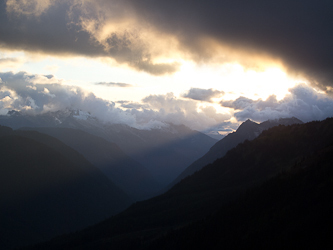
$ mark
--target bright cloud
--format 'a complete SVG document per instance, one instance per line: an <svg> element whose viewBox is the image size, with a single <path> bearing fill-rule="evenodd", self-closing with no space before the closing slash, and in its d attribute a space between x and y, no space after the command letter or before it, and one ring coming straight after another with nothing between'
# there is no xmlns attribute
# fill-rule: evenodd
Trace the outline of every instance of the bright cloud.
<svg viewBox="0 0 333 250"><path fill-rule="evenodd" d="M322 120L333 115L333 98L318 92L306 85L302 84L294 87L289 90L290 94L281 100L277 101L276 96L272 95L265 100L260 99L254 100L244 97L240 97L233 101L221 101L222 106L231 108L235 110L234 116L240 121L243 121L247 119L252 119L256 121L264 121L270 119L289 117L295 116L305 122L313 120Z"/></svg>
<svg viewBox="0 0 333 250"><path fill-rule="evenodd" d="M230 114L220 114L212 107L199 108L198 102L192 100L177 98L172 92L165 95L151 95L143 99L143 104L133 103L127 101L119 102L123 108L116 108L116 103L97 98L94 94L87 92L80 88L64 85L58 80L52 76L36 75L31 75L21 72L16 74L10 73L0 73L1 83L0 81L1 91L0 100L2 101L1 110L9 110L13 109L35 114L67 109L80 109L90 113L105 122L122 123L139 128L150 128L156 126L161 126L166 123L183 124L197 130L204 130L208 128L216 126L231 118Z"/></svg>

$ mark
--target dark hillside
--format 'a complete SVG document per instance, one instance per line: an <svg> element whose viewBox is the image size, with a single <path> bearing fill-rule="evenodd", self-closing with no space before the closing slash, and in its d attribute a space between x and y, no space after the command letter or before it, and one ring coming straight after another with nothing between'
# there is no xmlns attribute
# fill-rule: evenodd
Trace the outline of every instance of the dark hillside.
<svg viewBox="0 0 333 250"><path fill-rule="evenodd" d="M111 182L101 173L78 153L59 141L51 137L34 132L20 132L21 136L7 127L0 127L0 155L1 159L0 176L0 236L0 248L5 249L10 247L34 243L45 240L60 234L67 233L89 226L120 211L131 203L126 194Z"/></svg>
<svg viewBox="0 0 333 250"><path fill-rule="evenodd" d="M158 249L162 250L171 249L220 249L224 248L229 249L331 249L333 245L332 235L333 231L331 227L333 220L333 202L331 198L333 194L333 144L303 159L286 172L266 182L262 186L252 189L230 204L224 206L217 212L200 221L178 230L172 230L145 249Z"/></svg>

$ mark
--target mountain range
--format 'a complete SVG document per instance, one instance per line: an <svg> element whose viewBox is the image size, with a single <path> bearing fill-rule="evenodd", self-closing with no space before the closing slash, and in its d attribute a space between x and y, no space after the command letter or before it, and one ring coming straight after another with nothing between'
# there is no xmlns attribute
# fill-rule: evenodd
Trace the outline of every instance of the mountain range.
<svg viewBox="0 0 333 250"><path fill-rule="evenodd" d="M161 187L157 181L153 177L151 173L146 168L123 152L117 145L102 138L77 129L57 127L41 128L25 128L49 135L59 140L72 148L81 154L91 163L98 168L114 183L127 193L133 201L145 199L150 197L155 194L156 190L159 190Z"/></svg>
<svg viewBox="0 0 333 250"><path fill-rule="evenodd" d="M218 249L223 247L241 249L245 247L264 248L296 248L300 246L320 247L329 242L332 247L331 234L332 212L333 206L331 199L333 183L332 172L333 118L304 124L281 125L265 130L257 137L251 141L247 140L230 150L222 157L179 182L166 193L145 201L137 202L124 211L94 226L73 234L61 237L28 249L176 249L201 248Z"/></svg>
<svg viewBox="0 0 333 250"><path fill-rule="evenodd" d="M85 112L65 110L41 115L31 116L12 111L5 116L0 116L0 124L11 125L14 129L0 126L0 145L2 161L0 179L1 248L5 249L41 242L60 234L71 233L26 249L128 249L193 249L232 247L241 249L247 246L272 248L273 244L286 248L303 241L301 230L308 239L311 234L317 239L322 235L322 242L328 241L326 235L329 212L332 205L329 200L332 183L331 173L333 136L333 119L317 122L303 123L295 117L267 121L259 124L247 119L238 129L217 142L205 135L181 125L168 124L161 128L142 130L119 124L103 123ZM164 191L168 180L174 180L165 193L149 199L160 189ZM310 229L310 225L317 226L321 223L323 227L317 233ZM260 246L256 243L262 235L266 235ZM323 211L320 216L314 215L311 211ZM297 235L294 241L288 238L289 234ZM300 222L301 215L311 219ZM307 210L301 207L305 203L309 204ZM290 186L293 195L287 196ZM274 224L272 231L266 228ZM278 233L281 237L271 238ZM73 233L88 226L85 230Z"/></svg>
<svg viewBox="0 0 333 250"><path fill-rule="evenodd" d="M152 177L151 182L157 182L159 187L163 188L175 178L189 165L194 161L206 153L216 142L216 140L198 131L194 131L183 125L166 124L162 128L146 129L138 129L122 124L118 124L104 123L87 113L77 110L66 110L52 112L31 116L14 110L5 115L0 115L0 124L14 129L25 128L34 128L37 130L43 128L67 128L78 129L101 138L117 145L126 154L145 168L143 172L149 171Z"/></svg>

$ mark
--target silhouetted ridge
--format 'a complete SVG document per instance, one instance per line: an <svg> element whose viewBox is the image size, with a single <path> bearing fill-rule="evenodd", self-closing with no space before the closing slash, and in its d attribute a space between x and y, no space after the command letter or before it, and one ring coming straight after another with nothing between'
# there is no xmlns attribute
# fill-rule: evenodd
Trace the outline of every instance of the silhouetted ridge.
<svg viewBox="0 0 333 250"><path fill-rule="evenodd" d="M165 191L169 189L184 178L190 175L199 170L205 166L224 156L229 150L235 147L246 140L252 140L262 133L262 131L281 124L283 125L302 124L303 122L293 116L292 118L282 118L274 120L269 120L258 124L254 122L249 119L242 123L239 127L235 132L229 134L214 145L210 149L206 154L194 162L190 165L173 181L169 184Z"/></svg>
<svg viewBox="0 0 333 250"><path fill-rule="evenodd" d="M276 249L329 249L333 247L331 236L333 219L332 213L333 205L331 198L333 194L333 149L332 145L310 155L296 163L291 169L266 182L261 186L251 189L234 202L224 206L216 213L186 227L170 231L154 242L147 249L172 249L176 250L185 249Z"/></svg>

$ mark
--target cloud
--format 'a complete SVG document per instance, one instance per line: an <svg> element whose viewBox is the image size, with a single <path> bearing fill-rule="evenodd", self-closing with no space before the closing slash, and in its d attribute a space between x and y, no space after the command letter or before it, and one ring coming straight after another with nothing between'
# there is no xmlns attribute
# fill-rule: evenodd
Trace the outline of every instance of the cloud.
<svg viewBox="0 0 333 250"><path fill-rule="evenodd" d="M150 107L145 109L141 112L137 112L136 110L132 110L132 113L135 114L138 120L144 121L148 119L153 119L158 121L162 121L177 124L183 124L191 128L196 130L203 131L208 129L212 127L215 127L231 118L231 115L228 113L224 114L218 113L216 109L212 106L202 107L198 106L198 102L193 100L186 100L178 98L172 93L168 93L165 95L150 95L143 99L144 103Z"/></svg>
<svg viewBox="0 0 333 250"><path fill-rule="evenodd" d="M178 70L180 64L175 61L171 62L163 62L155 60L155 54L152 48L158 47L156 44L152 46L154 42L149 38L149 34L140 28L132 18L129 10L125 9L125 1L111 1L104 3L101 1L89 1L71 0L67 1L59 0L50 1L36 0L31 1L23 0L9 0L0 2L0 45L6 49L19 50L48 54L59 56L71 56L75 55L93 57L105 57L110 58L121 64L125 64L137 70L147 72L154 75L160 75L172 73ZM154 51L162 51L155 48Z"/></svg>
<svg viewBox="0 0 333 250"><path fill-rule="evenodd" d="M252 100L244 97L240 97L233 101L221 101L222 106L231 108L235 110L234 116L240 121L243 121L247 119L252 119L256 121L264 121L269 119L273 119L293 116L298 118L305 122L316 120L322 120L333 115L333 98L317 92L308 86L304 85L298 85L288 91L291 93L279 102L274 95L271 96L265 100L260 99L256 100Z"/></svg>
<svg viewBox="0 0 333 250"><path fill-rule="evenodd" d="M122 108L127 109L136 109L138 110L144 108L148 108L148 105L140 103L128 101L117 101L117 103L121 105Z"/></svg>
<svg viewBox="0 0 333 250"><path fill-rule="evenodd" d="M95 85L102 85L110 87L132 87L133 85L125 83L108 82L97 82L99 83L95 83Z"/></svg>
<svg viewBox="0 0 333 250"><path fill-rule="evenodd" d="M16 73L8 72L0 74L0 114L5 114L10 110L15 109L30 114L36 114L67 109L80 109L90 113L105 122L124 124L141 129L149 129L167 126L168 123L183 124L193 129L210 133L214 131L231 131L236 129L239 123L233 120L232 115L239 121L243 121L249 118L259 122L271 119L294 116L305 122L313 120L321 120L333 115L333 98L318 92L306 85L299 85L289 90L290 94L280 101L273 95L265 100L260 99L254 100L244 97L240 97L235 100L221 101L222 106L230 108L232 112L220 114L211 103L204 106L202 102L188 98L177 97L172 92L164 95L150 95L144 98L141 103L135 103L127 100L114 102L104 100L78 87L63 85L62 81L57 79L52 75L33 75L22 72Z"/></svg>
<svg viewBox="0 0 333 250"><path fill-rule="evenodd" d="M9 72L5 73L0 73L0 100L2 103L2 112L14 109L31 114L39 114L51 111L55 111L68 109L80 109L87 112L91 112L96 117L103 121L111 121L114 123L125 123L131 126L135 126L135 118L122 110L115 107L115 103L109 102L96 97L93 93L89 93L78 87L62 85L61 81L49 75L48 76L38 75L30 75L24 72L20 72L16 74Z"/></svg>
<svg viewBox="0 0 333 250"><path fill-rule="evenodd" d="M9 72L5 73L0 73L0 114L5 114L10 110L15 109L30 114L39 114L54 111L69 109L79 109L90 113L102 121L107 122L125 124L137 128L144 129L148 129L167 126L167 123L184 124L194 129L203 131L219 125L231 118L230 114L220 114L212 107L198 107L199 102L189 99L182 99L175 97L173 93L169 93L165 95L151 95L144 98L143 103L135 103L128 101L118 101L117 104L120 104L121 108L117 107L116 103L104 100L97 97L93 94L85 91L78 87L63 85L62 82L51 75L33 75L22 72L16 73Z"/></svg>
<svg viewBox="0 0 333 250"><path fill-rule="evenodd" d="M76 24L82 31L87 32L92 40L103 48L105 53L109 56L113 58L119 63L125 63L138 70L147 72L154 75L161 75L176 72L180 65L177 61L169 62L156 62L154 59L160 55L165 48L159 44L166 44L167 38L154 35L150 24L139 17L138 13L135 13L127 1L113 0L115 1L76 1L77 4L72 4L70 14L71 22Z"/></svg>
<svg viewBox="0 0 333 250"><path fill-rule="evenodd" d="M21 66L24 62L23 58L0 58L0 69L7 68L15 68Z"/></svg>
<svg viewBox="0 0 333 250"><path fill-rule="evenodd" d="M212 98L218 98L224 95L224 93L225 92L212 89L205 89L195 88L191 88L188 92L182 95L183 97L195 100L211 102L212 100Z"/></svg>
<svg viewBox="0 0 333 250"><path fill-rule="evenodd" d="M244 109L253 103L254 101L248 98L242 96L234 100L223 100L219 103L224 107L226 107L236 109Z"/></svg>
<svg viewBox="0 0 333 250"><path fill-rule="evenodd" d="M68 55L81 55L97 57L108 57L141 71L157 75L176 72L180 66L176 58L182 57L200 62L204 61L225 62L229 61L245 63L250 67L258 67L272 60L282 61L291 70L305 74L318 86L327 91L333 86L333 55L331 30L333 2L324 0L287 1L287 0L265 2L252 0L228 1L211 0L207 1L171 0L167 1L135 0L56 0L52 1L38 0L9 0L0 2L0 41L5 47L39 52ZM12 13L21 13L18 17L10 17Z"/></svg>
<svg viewBox="0 0 333 250"><path fill-rule="evenodd" d="M282 62L295 71L301 71L305 74L314 78L323 85L332 86L333 74L331 70L333 64L331 26L333 19L331 12L333 8L333 2L322 0L317 1L307 0L301 2L284 0L276 2L267 2L251 0L231 1L220 1L216 0L206 1L181 1L171 0L166 2L162 1L140 1L130 0L135 9L153 23L160 29L171 34L179 34L178 36L181 46L200 60L212 58L216 55L222 58L235 57L234 52L238 50L248 52L253 55L252 61L255 65L255 56L268 55ZM220 45L224 50L217 50ZM238 57L229 59L242 60Z"/></svg>

